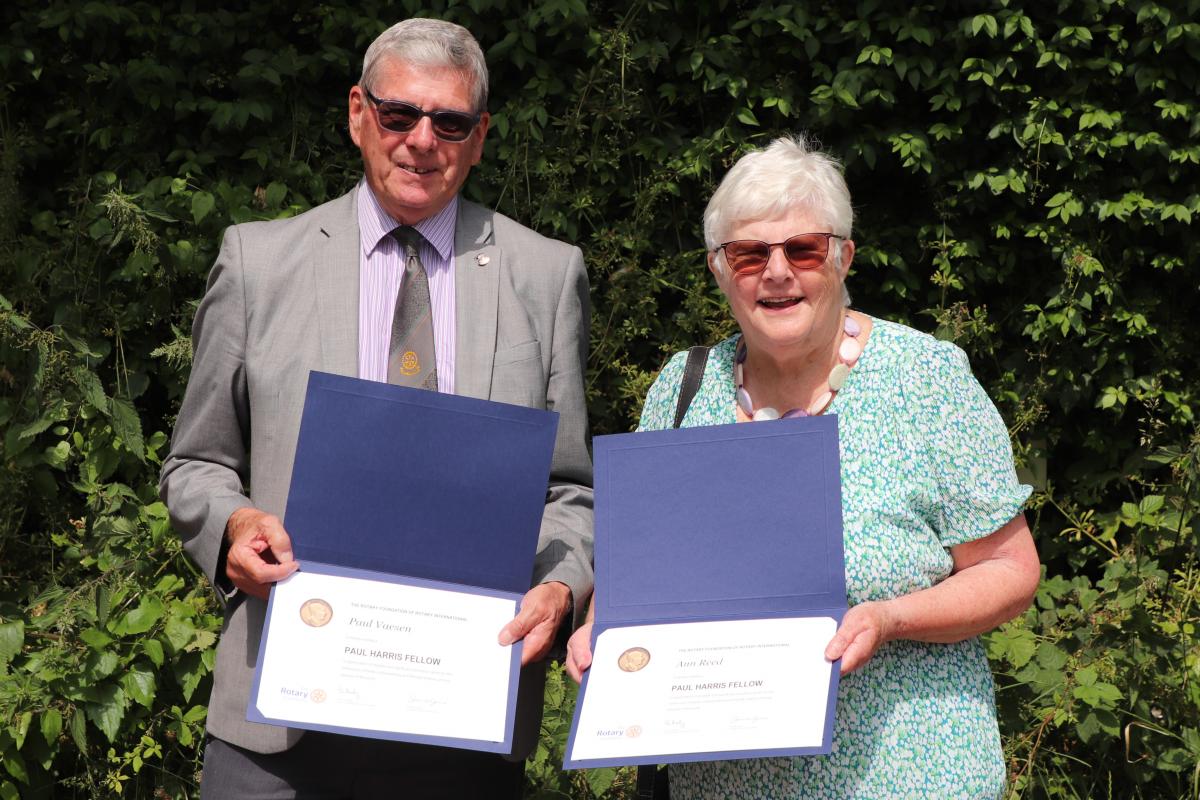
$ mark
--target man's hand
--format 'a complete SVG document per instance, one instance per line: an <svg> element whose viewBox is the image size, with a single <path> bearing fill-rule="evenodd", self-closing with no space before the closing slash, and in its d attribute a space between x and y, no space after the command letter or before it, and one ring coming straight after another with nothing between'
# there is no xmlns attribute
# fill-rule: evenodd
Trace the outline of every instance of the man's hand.
<svg viewBox="0 0 1200 800"><path fill-rule="evenodd" d="M592 660L592 652L590 648L590 642L593 626L593 622L589 620L572 634L567 645L567 657L564 665L568 674L576 683L580 683L582 679L582 673L589 668Z"/></svg>
<svg viewBox="0 0 1200 800"><path fill-rule="evenodd" d="M516 617L501 630L498 639L501 645L506 646L523 639L522 666L544 657L552 645L561 621L570 609L571 591L565 584L558 582L548 582L534 587L528 591L522 600L520 610Z"/></svg>
<svg viewBox="0 0 1200 800"><path fill-rule="evenodd" d="M226 526L226 534L229 544L226 561L226 575L237 588L246 593L263 599L267 598L272 584L292 574L298 567L298 563L294 560L289 537L278 518L254 508L245 507L237 510L230 517Z"/></svg>
<svg viewBox="0 0 1200 800"><path fill-rule="evenodd" d="M886 602L866 602L848 609L835 635L827 646L824 655L830 661L842 658L840 674L845 675L865 665L873 656L880 646L892 638L893 621Z"/></svg>

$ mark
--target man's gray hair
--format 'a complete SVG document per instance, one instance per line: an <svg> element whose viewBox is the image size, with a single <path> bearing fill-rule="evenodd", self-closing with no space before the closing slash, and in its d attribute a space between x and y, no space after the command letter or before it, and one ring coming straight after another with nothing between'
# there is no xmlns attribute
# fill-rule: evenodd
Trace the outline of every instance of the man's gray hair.
<svg viewBox="0 0 1200 800"><path fill-rule="evenodd" d="M387 29L374 40L366 51L359 85L374 92L373 85L383 62L387 60L433 68L448 68L460 72L470 87L474 113L486 112L488 91L488 73L485 59L479 44L467 29L454 23L429 18L413 18L398 23Z"/></svg>
<svg viewBox="0 0 1200 800"><path fill-rule="evenodd" d="M703 218L706 247L711 252L727 239L738 224L778 218L798 209L808 212L817 222L839 236L851 238L853 215L849 191L844 179L841 166L836 160L816 149L804 135L776 139L768 147L750 152L740 158L726 175L708 203ZM718 267L724 268L723 253L717 252Z"/></svg>

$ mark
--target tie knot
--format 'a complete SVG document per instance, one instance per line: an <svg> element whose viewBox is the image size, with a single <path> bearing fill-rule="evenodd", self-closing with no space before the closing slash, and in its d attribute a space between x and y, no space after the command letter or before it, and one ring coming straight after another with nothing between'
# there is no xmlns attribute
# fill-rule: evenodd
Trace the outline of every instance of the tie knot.
<svg viewBox="0 0 1200 800"><path fill-rule="evenodd" d="M419 247L424 238L416 229L410 226L402 225L392 230L390 234L406 251L415 254L419 252Z"/></svg>

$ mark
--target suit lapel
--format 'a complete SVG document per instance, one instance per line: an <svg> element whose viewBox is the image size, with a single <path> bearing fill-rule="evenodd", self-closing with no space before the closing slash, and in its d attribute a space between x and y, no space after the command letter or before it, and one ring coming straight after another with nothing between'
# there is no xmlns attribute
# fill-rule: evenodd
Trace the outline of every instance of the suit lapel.
<svg viewBox="0 0 1200 800"><path fill-rule="evenodd" d="M320 332L322 369L331 373L353 377L358 375L358 321L360 256L361 249L357 219L357 191L353 190L337 202L329 215L317 225L310 237L313 255L312 267L317 294L317 322Z"/></svg>
<svg viewBox="0 0 1200 800"><path fill-rule="evenodd" d="M502 251L494 243L491 212L465 200L460 200L455 237L456 342L455 371L456 394L484 399L489 398L497 329L498 284L502 265Z"/></svg>

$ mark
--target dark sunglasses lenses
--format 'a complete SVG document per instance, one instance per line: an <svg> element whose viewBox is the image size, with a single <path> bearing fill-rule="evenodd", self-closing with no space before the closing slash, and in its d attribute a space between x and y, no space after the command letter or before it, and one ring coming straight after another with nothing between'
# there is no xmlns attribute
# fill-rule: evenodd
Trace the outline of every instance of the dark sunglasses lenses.
<svg viewBox="0 0 1200 800"><path fill-rule="evenodd" d="M380 125L388 130L401 133L409 132L417 125L423 116L430 116L434 132L438 137L450 141L462 141L469 136L477 121L474 116L460 112L448 111L425 112L415 106L403 102L385 100L377 103L377 108Z"/></svg>
<svg viewBox="0 0 1200 800"><path fill-rule="evenodd" d="M811 269L821 266L827 256L830 236L822 234L801 234L790 238L783 242L772 245L757 240L741 240L730 242L725 245L726 260L735 272L756 272L764 269L769 260L771 247L782 246L786 260L794 267L801 269Z"/></svg>

